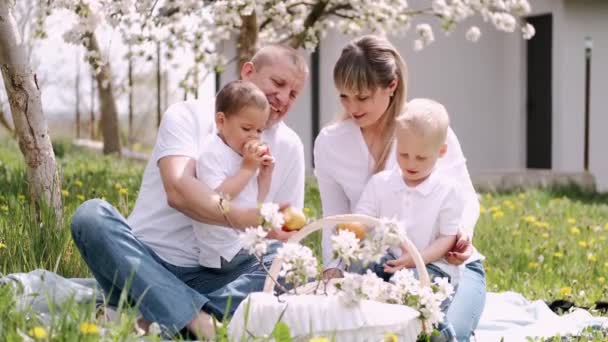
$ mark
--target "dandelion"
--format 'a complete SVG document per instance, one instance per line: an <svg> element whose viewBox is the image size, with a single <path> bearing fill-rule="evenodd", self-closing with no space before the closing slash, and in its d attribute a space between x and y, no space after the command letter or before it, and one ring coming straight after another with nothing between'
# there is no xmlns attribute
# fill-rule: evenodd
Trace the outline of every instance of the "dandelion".
<svg viewBox="0 0 608 342"><path fill-rule="evenodd" d="M542 234L542 237L546 239L547 238L549 238L549 234L545 232L545 233Z"/></svg>
<svg viewBox="0 0 608 342"><path fill-rule="evenodd" d="M46 339L48 335L48 334L44 327L38 326L36 326L28 331L28 334L35 339Z"/></svg>
<svg viewBox="0 0 608 342"><path fill-rule="evenodd" d="M549 228L549 224L546 222L542 221L538 221L534 223L535 226L539 228Z"/></svg>
<svg viewBox="0 0 608 342"><path fill-rule="evenodd" d="M604 264L604 268L607 268L608 270L608 262L605 262Z"/></svg>
<svg viewBox="0 0 608 342"><path fill-rule="evenodd" d="M560 290L560 295L563 296L570 296L572 295L572 291L571 287L562 287Z"/></svg>
<svg viewBox="0 0 608 342"><path fill-rule="evenodd" d="M573 235L580 235L580 233L581 233L579 228L577 227L571 227L570 229L570 233Z"/></svg>
<svg viewBox="0 0 608 342"><path fill-rule="evenodd" d="M578 244L581 248L587 248L588 246L588 245L586 241L582 240L583 241L579 241Z"/></svg>
<svg viewBox="0 0 608 342"><path fill-rule="evenodd" d="M495 212L500 211L500 207L496 206L492 206L488 209L492 212Z"/></svg>
<svg viewBox="0 0 608 342"><path fill-rule="evenodd" d="M325 337L314 337L310 339L309 342L329 342L329 339Z"/></svg>
<svg viewBox="0 0 608 342"><path fill-rule="evenodd" d="M567 220L568 224L574 225L575 223L576 225L576 220L573 218L568 218Z"/></svg>
<svg viewBox="0 0 608 342"><path fill-rule="evenodd" d="M0 208L3 212L7 213L9 208L8 207L7 205L2 205Z"/></svg>
<svg viewBox="0 0 608 342"><path fill-rule="evenodd" d="M121 195L125 195L124 196L128 195L128 190L126 188L122 188L119 190L119 194Z"/></svg>
<svg viewBox="0 0 608 342"><path fill-rule="evenodd" d="M493 197L494 196L490 193L487 193L486 196L487 199L492 199Z"/></svg>
<svg viewBox="0 0 608 342"><path fill-rule="evenodd" d="M527 222L528 223L535 223L537 220L535 216L528 215L523 217L523 221Z"/></svg>
<svg viewBox="0 0 608 342"><path fill-rule="evenodd" d="M69 195L69 191L65 190L64 188L61 192L62 196L64 197L68 197Z"/></svg>
<svg viewBox="0 0 608 342"><path fill-rule="evenodd" d="M7 247L4 243L0 242L0 249L3 249Z"/></svg>
<svg viewBox="0 0 608 342"><path fill-rule="evenodd" d="M19 194L17 197L17 198L20 202L24 202L25 200L25 196L23 194Z"/></svg>
<svg viewBox="0 0 608 342"><path fill-rule="evenodd" d="M522 199L526 199L527 195L524 193L520 193L519 195L518 193L518 198L524 200Z"/></svg>
<svg viewBox="0 0 608 342"><path fill-rule="evenodd" d="M80 180L76 180L74 183L75 186L79 188L80 188L84 185L83 184Z"/></svg>
<svg viewBox="0 0 608 342"><path fill-rule="evenodd" d="M492 216L494 219L498 219L504 217L504 212L499 210L499 211L494 212Z"/></svg>
<svg viewBox="0 0 608 342"><path fill-rule="evenodd" d="M590 262L595 262L597 261L597 257L591 253L588 253L587 256L587 260Z"/></svg>
<svg viewBox="0 0 608 342"><path fill-rule="evenodd" d="M602 276L597 279L599 283L603 284L605 281L606 280L605 277Z"/></svg>
<svg viewBox="0 0 608 342"><path fill-rule="evenodd" d="M604 226L604 230L607 231L608 231L608 224L607 222Z"/></svg>
<svg viewBox="0 0 608 342"><path fill-rule="evenodd" d="M303 210L305 214L309 214L311 211L311 209L307 207L306 206Z"/></svg>
<svg viewBox="0 0 608 342"><path fill-rule="evenodd" d="M560 252L556 252L552 255L556 258L563 258L564 254Z"/></svg>
<svg viewBox="0 0 608 342"><path fill-rule="evenodd" d="M480 205L480 214L484 214L486 212L486 208L482 205Z"/></svg>
<svg viewBox="0 0 608 342"><path fill-rule="evenodd" d="M80 325L80 331L82 334L89 335L98 335L99 333L99 327L93 323L85 322L81 324Z"/></svg>
<svg viewBox="0 0 608 342"><path fill-rule="evenodd" d="M529 261L528 268L533 269L535 269L539 267L539 264L537 262L531 261L530 263Z"/></svg>
<svg viewBox="0 0 608 342"><path fill-rule="evenodd" d="M511 209L514 209L515 207L512 201L510 200L506 200L504 201L503 202L503 206L504 204L507 208Z"/></svg>
<svg viewBox="0 0 608 342"><path fill-rule="evenodd" d="M122 187L123 186L119 183L115 183L114 186L116 190L120 190Z"/></svg>
<svg viewBox="0 0 608 342"><path fill-rule="evenodd" d="M521 232L519 231L513 231L512 234L513 236L517 236L521 235Z"/></svg>
<svg viewBox="0 0 608 342"><path fill-rule="evenodd" d="M399 341L398 336L394 333L386 333L384 336L384 342L397 342Z"/></svg>
<svg viewBox="0 0 608 342"><path fill-rule="evenodd" d="M84 196L79 194L79 195L76 196L77 200L80 201L84 201L85 199L85 197Z"/></svg>

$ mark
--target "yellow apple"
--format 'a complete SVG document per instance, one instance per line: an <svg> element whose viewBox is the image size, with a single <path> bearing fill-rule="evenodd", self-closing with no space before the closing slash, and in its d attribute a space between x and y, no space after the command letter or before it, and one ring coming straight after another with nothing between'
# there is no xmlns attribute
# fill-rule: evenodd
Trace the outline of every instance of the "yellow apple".
<svg viewBox="0 0 608 342"><path fill-rule="evenodd" d="M355 235L359 240L363 240L366 236L367 231L367 227L363 224L361 222L353 221L352 222L340 223L336 225L336 230L347 230L353 232Z"/></svg>
<svg viewBox="0 0 608 342"><path fill-rule="evenodd" d="M283 209L284 223L282 229L286 231L293 231L298 230L304 227L306 223L306 217L302 211L296 208L290 206L284 210Z"/></svg>

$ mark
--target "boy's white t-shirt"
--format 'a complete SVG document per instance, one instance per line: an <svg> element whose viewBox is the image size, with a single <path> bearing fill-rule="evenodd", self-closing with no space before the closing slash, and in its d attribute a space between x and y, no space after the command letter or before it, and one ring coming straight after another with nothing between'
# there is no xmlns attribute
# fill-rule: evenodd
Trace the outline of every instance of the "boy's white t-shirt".
<svg viewBox="0 0 608 342"><path fill-rule="evenodd" d="M200 249L195 238L191 218L168 205L167 198L158 167L158 161L165 156L185 156L196 160L200 154L204 138L214 131L214 106L198 100L191 100L174 104L169 107L162 118L153 152L144 171L142 182L134 208L127 220L135 236L149 247L162 259L176 266L189 267L198 266ZM303 208L305 174L303 145L297 134L281 121L263 133L263 139L271 148L275 161L271 186L267 200L279 203L288 203L299 208Z"/></svg>
<svg viewBox="0 0 608 342"><path fill-rule="evenodd" d="M361 130L352 119L348 119L330 125L323 128L315 140L314 149L315 175L317 179L320 193L324 216L353 213L367 183L373 175L372 170L375 162L362 135ZM459 192L466 198L461 225L472 236L474 227L479 215L479 202L477 194L471 182L464 157L457 136L449 127L446 142L448 147L446 155L438 160L434 172L442 178L455 182L461 188ZM339 261L333 258L333 254L331 246L331 237L334 232L334 226L329 225L324 228L322 239L322 247L324 268L339 267ZM385 166L385 171L398 167L396 159L395 145L393 144ZM466 262L482 259L481 255L475 249L473 254Z"/></svg>
<svg viewBox="0 0 608 342"><path fill-rule="evenodd" d="M204 141L201 154L197 161L197 178L207 184L210 188L215 189L227 178L236 174L241 167L243 158L225 143L216 133L208 136ZM239 237L239 232L232 228L208 224L192 220L195 235L200 249L199 260L200 265L211 268L221 268L221 257L228 261L232 260L242 247ZM257 172L237 196L231 199L231 203L244 207L256 207L258 194Z"/></svg>
<svg viewBox="0 0 608 342"><path fill-rule="evenodd" d="M423 250L441 235L457 235L461 222L462 214L464 207L464 197L459 194L458 187L452 182L432 172L430 176L420 184L414 187L408 186L403 179L401 169L395 168L381 172L373 176L366 186L355 210L356 213L382 218L394 218L400 221L408 237L419 251ZM459 280L462 267L450 264L443 258L432 263L451 276L453 284ZM397 256L401 255L401 251L398 247L391 251Z"/></svg>

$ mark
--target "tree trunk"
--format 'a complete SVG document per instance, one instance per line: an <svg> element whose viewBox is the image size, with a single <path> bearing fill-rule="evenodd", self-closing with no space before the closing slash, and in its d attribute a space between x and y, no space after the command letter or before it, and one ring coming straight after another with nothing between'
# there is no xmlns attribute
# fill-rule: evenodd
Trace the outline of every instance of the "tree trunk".
<svg viewBox="0 0 608 342"><path fill-rule="evenodd" d="M238 61L239 61L237 73L239 73L244 63L251 60L256 51L258 36L258 30L257 17L255 11L250 16L241 16L242 24L238 38L237 45Z"/></svg>
<svg viewBox="0 0 608 342"><path fill-rule="evenodd" d="M20 149L25 158L30 197L36 206L38 218L41 215L40 210L44 205L52 207L56 216L57 223L61 223L62 216L61 193L61 184L46 120L43 113L41 104L40 93L35 75L27 63L25 56L25 50L17 30L16 22L10 11L8 0L0 0L0 67L9 101Z"/></svg>
<svg viewBox="0 0 608 342"><path fill-rule="evenodd" d="M116 104L113 92L112 78L112 74L109 62L100 64L100 72L96 74L97 87L99 95L101 128L104 142L103 151L104 154L116 153L120 155L121 151L118 116ZM94 52L98 56L102 56L101 51L95 34L93 33L88 35L89 41L85 46L90 52ZM95 60L90 62L95 63ZM94 70L97 67L93 66Z"/></svg>
<svg viewBox="0 0 608 342"><path fill-rule="evenodd" d="M12 126L9 122L6 115L2 108L2 104L0 102L0 125L3 127L13 136L16 134L13 127Z"/></svg>

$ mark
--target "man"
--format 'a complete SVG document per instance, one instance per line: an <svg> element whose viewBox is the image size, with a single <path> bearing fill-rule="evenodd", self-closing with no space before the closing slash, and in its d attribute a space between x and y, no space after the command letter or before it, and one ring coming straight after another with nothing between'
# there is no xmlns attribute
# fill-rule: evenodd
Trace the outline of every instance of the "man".
<svg viewBox="0 0 608 342"><path fill-rule="evenodd" d="M125 220L115 208L101 200L88 200L77 209L71 225L73 239L91 271L108 297L109 305L116 305L122 289L127 289L131 301L138 303L143 317L139 324L144 328L152 322L158 322L166 337L170 337L185 327L199 336L208 337L214 334L209 315L221 318L230 297L232 304L228 312L230 316L248 293L262 290L265 275L261 265L251 256L241 253L217 270L200 266L198 262L199 249L196 245L191 219L207 223L241 228L259 225L259 214L256 208L240 208L228 205L207 186L195 178L195 167L201 142L214 128L214 107L203 108L197 100L173 104L166 112L159 129L154 150L145 170L137 201L129 219ZM287 203L302 208L304 195L304 158L302 141L282 121L303 88L308 72L305 60L294 50L285 46L273 45L262 48L241 70L241 78L257 85L265 94L271 106L271 111L263 139L269 145L276 160L268 198L277 203ZM291 235L276 229L267 237L284 241ZM274 254L270 254L263 262L270 263Z"/></svg>

